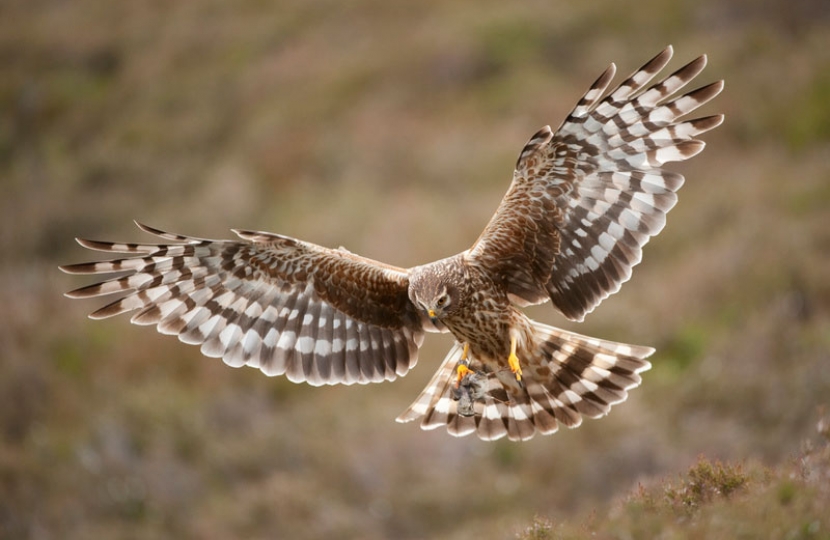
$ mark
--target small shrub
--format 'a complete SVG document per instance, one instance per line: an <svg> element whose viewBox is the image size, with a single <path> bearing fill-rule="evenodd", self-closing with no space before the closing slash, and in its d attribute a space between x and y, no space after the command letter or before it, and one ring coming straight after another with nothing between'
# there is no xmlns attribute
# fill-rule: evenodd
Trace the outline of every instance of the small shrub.
<svg viewBox="0 0 830 540"><path fill-rule="evenodd" d="M548 520L537 516L534 520L532 524L523 531L516 537L520 540L553 540L556 538L553 524Z"/></svg>
<svg viewBox="0 0 830 540"><path fill-rule="evenodd" d="M680 484L676 486L670 484L666 486L665 491L666 498L673 507L691 510L698 508L702 504L707 503L718 497L728 497L734 492L741 489L748 483L749 479L740 464L733 466L717 461L713 464L701 456L697 463L689 469L685 478L681 478Z"/></svg>

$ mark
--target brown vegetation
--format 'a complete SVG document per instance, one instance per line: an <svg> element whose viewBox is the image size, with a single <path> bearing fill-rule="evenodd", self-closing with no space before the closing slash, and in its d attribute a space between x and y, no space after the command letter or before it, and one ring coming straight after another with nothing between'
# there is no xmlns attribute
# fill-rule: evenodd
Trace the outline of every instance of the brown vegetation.
<svg viewBox="0 0 830 540"><path fill-rule="evenodd" d="M0 434L0 538L456 538L647 538L821 538L830 531L827 447L815 440L816 409L830 397L830 7L820 0L621 2L609 0L581 3L467 1L398 3L369 1L199 2L9 0L0 7L0 210ZM312 389L200 357L197 350L122 320L91 322L82 316L93 308L60 296L81 283L57 272L57 265L86 258L71 238L139 239L130 219L188 234L225 238L230 227L271 230L406 266L452 254L472 244L506 189L517 152L538 127L559 122L592 80L613 60L625 74L670 42L677 52L674 67L705 51L711 58L701 84L724 77L727 89L705 113L725 112L726 124L708 136L704 154L674 168L688 177L665 231L649 245L630 282L578 327L582 333L657 347L652 369L630 399L602 420L523 444L457 439L391 421L425 385L450 343L431 335L415 372L391 385ZM535 319L572 328L544 306L530 310Z"/></svg>

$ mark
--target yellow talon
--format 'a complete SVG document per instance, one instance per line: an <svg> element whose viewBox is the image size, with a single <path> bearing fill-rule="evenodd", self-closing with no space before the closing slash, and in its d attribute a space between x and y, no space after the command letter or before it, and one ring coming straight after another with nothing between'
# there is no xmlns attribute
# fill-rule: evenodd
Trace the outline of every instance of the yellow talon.
<svg viewBox="0 0 830 540"><path fill-rule="evenodd" d="M511 346L511 350L510 354L508 358L508 363L511 370L515 375L517 381L521 381L522 377L522 371L520 365L518 356L516 354L517 345L517 341L515 337L511 335L510 342Z"/></svg>
<svg viewBox="0 0 830 540"><path fill-rule="evenodd" d="M465 375L474 373L474 371L469 368L468 364L469 344L465 342L463 349L462 355L460 359L460 362L456 369L456 375L455 388L459 387L461 382Z"/></svg>
<svg viewBox="0 0 830 540"><path fill-rule="evenodd" d="M465 375L474 373L467 365L462 363L457 366L456 370L457 374L456 378L455 387L458 388L462 380Z"/></svg>
<svg viewBox="0 0 830 540"><path fill-rule="evenodd" d="M511 370L515 375L517 381L521 381L522 377L522 370L520 366L518 357L514 354L511 354L508 359L509 366Z"/></svg>

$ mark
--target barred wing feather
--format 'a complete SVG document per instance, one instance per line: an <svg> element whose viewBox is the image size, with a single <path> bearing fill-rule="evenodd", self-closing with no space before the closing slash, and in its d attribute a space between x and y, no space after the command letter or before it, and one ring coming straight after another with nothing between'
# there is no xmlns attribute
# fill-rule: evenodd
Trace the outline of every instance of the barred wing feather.
<svg viewBox="0 0 830 540"><path fill-rule="evenodd" d="M132 244L78 240L82 246L98 251L128 254L126 258L71 265L60 268L67 273L100 275L105 280L68 293L70 298L83 298L122 293L122 297L93 312L89 317L99 319L137 310L130 322L142 325L155 325L160 333L177 335L185 343L199 345L206 356L222 358L230 366L250 365L269 375L286 375L290 380L314 385L366 383L393 380L415 365L423 334L420 318L408 300L406 272L341 250L332 250L280 235L247 231L235 231L244 241L209 240L172 234L138 224L141 229L168 242L159 244Z"/></svg>
<svg viewBox="0 0 830 540"><path fill-rule="evenodd" d="M520 154L511 186L495 215L469 254L487 265L500 266L507 277L509 290L518 304L532 304L552 300L554 306L568 318L579 321L631 277L631 268L640 262L643 246L663 229L667 212L675 205L684 177L661 168L665 163L687 159L702 151L704 143L694 138L722 123L722 114L690 120L679 120L722 92L722 80L679 96L675 95L705 68L706 56L699 57L662 80L647 86L669 61L674 51L668 47L606 95L616 69L613 64L598 78L555 133L547 126L534 135Z"/></svg>

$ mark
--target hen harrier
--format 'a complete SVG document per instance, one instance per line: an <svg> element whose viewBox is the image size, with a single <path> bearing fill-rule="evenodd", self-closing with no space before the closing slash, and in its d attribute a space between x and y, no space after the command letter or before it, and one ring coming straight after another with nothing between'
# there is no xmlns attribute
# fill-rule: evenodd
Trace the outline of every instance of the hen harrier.
<svg viewBox="0 0 830 540"><path fill-rule="evenodd" d="M241 240L210 240L167 233L138 223L139 228L162 239L163 243L113 243L78 239L83 248L129 255L112 260L62 266L68 274L103 274L103 281L66 293L71 299L122 293L126 294L89 315L98 320L138 309L130 321L200 346L202 354L223 359L229 366L255 366L268 375L286 375L290 381L314 385L380 382L404 375L415 365L425 332L451 332L457 341L426 388L397 420L401 423L419 419L424 430L444 426L454 436L476 433L480 438L521 440L581 424L582 417L601 417L640 383L654 349L587 337L532 321L518 307L549 301L566 318L579 321L630 278L632 267L640 261L643 246L662 229L684 177L661 169L664 163L689 159L705 147L695 137L720 125L723 115L678 120L720 94L722 80L676 97L706 66L706 56L700 56L661 81L647 86L669 61L674 51L668 47L606 95L615 67L612 63L589 89L556 132L545 126L521 150L509 189L487 227L470 249L448 258L405 270L346 252L271 233L234 230Z"/></svg>

